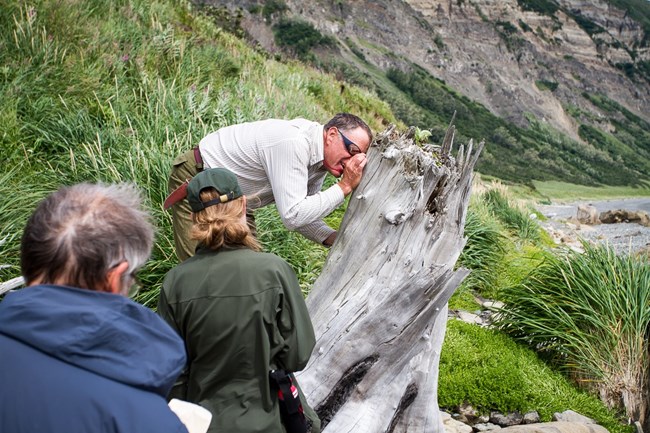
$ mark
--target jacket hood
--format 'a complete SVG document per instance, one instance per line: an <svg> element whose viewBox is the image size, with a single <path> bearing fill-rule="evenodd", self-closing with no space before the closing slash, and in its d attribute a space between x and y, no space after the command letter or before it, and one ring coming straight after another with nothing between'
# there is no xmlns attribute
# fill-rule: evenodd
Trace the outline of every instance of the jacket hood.
<svg viewBox="0 0 650 433"><path fill-rule="evenodd" d="M186 360L183 342L173 329L149 309L120 295L53 285L40 285L22 289L7 295L0 305L0 333L33 347L62 361L119 382L166 396L183 368Z"/></svg>

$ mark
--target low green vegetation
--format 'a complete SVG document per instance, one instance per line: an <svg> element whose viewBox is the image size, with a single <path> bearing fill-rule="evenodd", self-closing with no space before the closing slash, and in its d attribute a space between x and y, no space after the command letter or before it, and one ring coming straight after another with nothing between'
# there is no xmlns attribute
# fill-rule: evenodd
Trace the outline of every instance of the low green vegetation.
<svg viewBox="0 0 650 433"><path fill-rule="evenodd" d="M262 9L262 13L266 19L271 19L275 13L276 14L281 15L288 10L288 6L284 0L265 0Z"/></svg>
<svg viewBox="0 0 650 433"><path fill-rule="evenodd" d="M321 46L333 45L335 43L332 38L323 35L311 24L305 21L283 18L273 25L273 30L276 42L279 46L288 50L299 58L305 60L313 56L312 49Z"/></svg>
<svg viewBox="0 0 650 433"><path fill-rule="evenodd" d="M597 34L605 32L605 29L599 25L589 19L578 13L573 13L569 15L575 20L575 21L586 33L592 37Z"/></svg>
<svg viewBox="0 0 650 433"><path fill-rule="evenodd" d="M558 88L558 83L556 82L544 80L537 80L535 81L536 87L540 90L545 90L554 91Z"/></svg>
<svg viewBox="0 0 650 433"><path fill-rule="evenodd" d="M631 433L631 429L621 424L620 418L610 411L594 396L576 389L565 376L552 369L538 358L533 351L518 344L499 331L483 328L456 320L449 320L440 362L439 391L439 406L453 413L462 403L469 403L481 413L488 415L495 410L505 413L515 411L522 413L534 410L538 412L542 421L549 422L554 412L562 412L570 409L596 420L612 433Z"/></svg>
<svg viewBox="0 0 650 433"><path fill-rule="evenodd" d="M629 198L642 197L650 197L650 187L632 187L624 186L620 187L606 186L595 187L591 186L578 185L557 181L533 181L534 188L540 195L539 202L546 202L550 204L551 199L556 202L568 202L582 200L604 200L625 197Z"/></svg>
<svg viewBox="0 0 650 433"><path fill-rule="evenodd" d="M517 0L517 2L522 9L524 10L536 12L540 14L549 16L554 17L559 8L558 4L553 0Z"/></svg>

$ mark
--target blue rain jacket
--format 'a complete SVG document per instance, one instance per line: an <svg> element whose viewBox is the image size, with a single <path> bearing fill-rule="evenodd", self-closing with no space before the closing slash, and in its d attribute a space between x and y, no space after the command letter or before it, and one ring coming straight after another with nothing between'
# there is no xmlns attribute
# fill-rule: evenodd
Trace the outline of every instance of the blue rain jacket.
<svg viewBox="0 0 650 433"><path fill-rule="evenodd" d="M185 427L167 405L166 397L186 361L183 343L176 333L153 312L123 296L54 285L38 285L8 294L0 304L0 432L13 433L83 432L186 433Z"/></svg>

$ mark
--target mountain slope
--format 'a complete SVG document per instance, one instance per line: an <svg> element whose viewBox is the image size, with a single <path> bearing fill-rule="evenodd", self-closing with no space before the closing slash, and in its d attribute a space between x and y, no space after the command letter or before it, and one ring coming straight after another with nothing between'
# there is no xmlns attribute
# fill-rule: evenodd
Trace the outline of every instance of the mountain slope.
<svg viewBox="0 0 650 433"><path fill-rule="evenodd" d="M497 2L485 0L402 0L356 1L333 0L289 1L274 0L261 3L254 1L236 2L220 1L214 2L237 12L242 30L270 52L285 44L292 27L285 26L278 32L279 22L308 22L330 42L321 48L312 48L312 61L346 79L373 88L390 103L397 115L406 123L434 130L434 138L438 137L454 111L458 112L457 123L459 132L464 138L487 139L487 149L479 165L480 171L510 180L561 179L579 183L635 184L650 177L650 4L642 0L619 0L615 2L567 0L508 0ZM304 59L311 58L293 44L287 47Z"/></svg>

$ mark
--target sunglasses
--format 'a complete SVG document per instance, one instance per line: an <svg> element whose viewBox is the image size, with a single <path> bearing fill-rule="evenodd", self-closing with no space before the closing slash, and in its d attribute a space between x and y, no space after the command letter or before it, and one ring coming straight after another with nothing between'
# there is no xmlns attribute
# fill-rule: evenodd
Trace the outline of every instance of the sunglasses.
<svg viewBox="0 0 650 433"><path fill-rule="evenodd" d="M345 147L349 154L353 156L359 154L363 153L358 145L349 139L339 130L338 131L342 138Z"/></svg>

